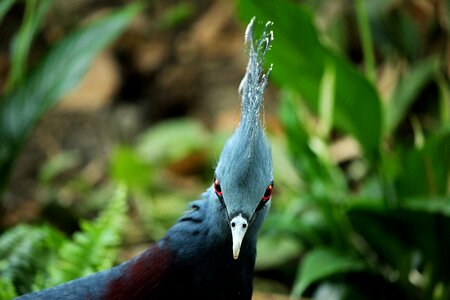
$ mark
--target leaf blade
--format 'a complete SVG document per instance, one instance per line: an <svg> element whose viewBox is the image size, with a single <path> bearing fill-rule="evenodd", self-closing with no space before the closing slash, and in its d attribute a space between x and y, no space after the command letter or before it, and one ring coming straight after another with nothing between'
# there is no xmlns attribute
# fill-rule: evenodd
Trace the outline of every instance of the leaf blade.
<svg viewBox="0 0 450 300"><path fill-rule="evenodd" d="M363 262L356 258L348 256L329 248L317 248L317 249L310 251L305 257L299 269L299 275L294 286L292 294L297 297L301 296L311 284L318 281L339 273L356 272L364 270L366 266Z"/></svg>
<svg viewBox="0 0 450 300"><path fill-rule="evenodd" d="M305 7L282 0L273 1L265 0L260 1L254 0L239 0L238 7L241 17L246 20L256 15L257 20L270 20L274 22L273 28L275 39L272 49L268 53L268 62L273 63L272 79L282 86L299 92L304 98L315 113L318 111L320 90L320 81L325 70L326 63L329 62L336 67L335 98L334 116L333 120L336 127L356 137L370 158L378 155L381 136L381 125L382 117L381 102L375 87L348 62L327 48L321 43L310 12Z"/></svg>
<svg viewBox="0 0 450 300"><path fill-rule="evenodd" d="M41 64L26 78L24 82L0 101L0 192L4 189L7 179L19 150L35 124L43 115L49 109L57 103L62 95L75 87L87 70L94 56L123 31L131 19L141 7L137 5L131 5L123 9L117 11L100 20L73 33L53 47Z"/></svg>

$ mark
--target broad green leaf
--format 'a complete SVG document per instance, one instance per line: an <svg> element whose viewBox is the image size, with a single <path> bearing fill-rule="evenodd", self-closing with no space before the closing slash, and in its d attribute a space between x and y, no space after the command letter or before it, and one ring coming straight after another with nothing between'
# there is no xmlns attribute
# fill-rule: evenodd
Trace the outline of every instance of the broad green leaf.
<svg viewBox="0 0 450 300"><path fill-rule="evenodd" d="M380 140L381 122L381 106L379 97L373 85L349 63L322 45L317 32L313 24L313 19L310 12L303 6L283 0L239 0L238 5L238 10L242 18L247 22L251 17L256 16L256 20L264 22L269 20L274 22L273 29L275 40L272 47L267 56L267 62L273 64L272 78L283 87L300 92L311 108L316 114L318 111L321 79L325 71L325 66L328 62L335 67L335 97L333 123L341 130L356 137L370 158L377 155Z"/></svg>
<svg viewBox="0 0 450 300"><path fill-rule="evenodd" d="M359 272L366 269L366 265L360 259L353 257L348 254L337 252L336 250L327 248L317 248L317 249L310 251L304 258L301 264L292 294L297 297L301 296L311 284L319 281L324 280L333 275L339 274L343 274L351 272Z"/></svg>
<svg viewBox="0 0 450 300"><path fill-rule="evenodd" d="M4 189L15 159L23 143L30 133L33 127L43 114L58 102L63 94L75 87L87 70L92 60L102 49L122 32L141 6L132 5L108 15L108 16L71 34L54 46L42 62L24 81L21 85L0 100L0 192Z"/></svg>
<svg viewBox="0 0 450 300"><path fill-rule="evenodd" d="M431 79L438 69L439 65L439 61L437 57L433 56L425 60L421 61L405 74L397 86L388 103L385 110L385 115L384 132L387 136L391 135L398 125L404 118L410 106L412 105L423 88Z"/></svg>

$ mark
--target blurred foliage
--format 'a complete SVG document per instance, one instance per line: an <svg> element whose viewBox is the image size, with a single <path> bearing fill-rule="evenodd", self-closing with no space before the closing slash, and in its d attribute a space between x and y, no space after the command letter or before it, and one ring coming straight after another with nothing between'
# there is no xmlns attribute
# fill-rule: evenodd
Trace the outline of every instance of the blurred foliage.
<svg viewBox="0 0 450 300"><path fill-rule="evenodd" d="M420 102L426 103L426 89L438 89L437 96L428 106L439 103L440 110L448 110L449 100L447 95L449 83L443 72L448 61L439 51L426 53L418 35L418 29L411 16L401 11L401 18L390 24L398 32L397 39L386 40L389 32L377 22L391 17L393 4L388 1L355 2L355 12L362 42L361 49L365 71L363 75L345 54L345 48L338 50L329 47L316 27L310 6L283 0L274 1L240 0L238 4L238 11L245 23L253 16L262 22L269 20L274 22L275 43L267 61L273 64L273 79L281 89L279 116L285 130L291 164L295 167L302 182L298 188L285 190L275 198L274 207L264 227L265 235L287 235L299 244L297 257L301 257L292 292L292 297L309 296L319 299L448 299L450 295L450 272L447 252L450 248L448 238L450 200L449 196L450 137L448 112L432 109L420 114L413 108ZM372 45L379 45L383 63L394 65L400 60L406 65L391 94L376 89L371 63L374 65ZM340 162L333 159L333 147L349 136L354 139L359 147L346 149L357 153ZM313 1L315 9L326 1ZM276 204L285 201L284 207Z"/></svg>
<svg viewBox="0 0 450 300"><path fill-rule="evenodd" d="M17 295L31 291L34 278L40 270L44 270L46 266L46 262L50 259L51 253L60 245L63 238L60 233L48 226L34 227L30 225L19 225L1 235L0 244L1 264L0 275L0 283L4 287L1 295L1 299L10 299Z"/></svg>
<svg viewBox="0 0 450 300"><path fill-rule="evenodd" d="M50 49L39 65L31 71L27 71L27 62L32 42L52 1L26 0L24 17L20 28L10 42L11 66L5 86L5 93L0 100L0 197L5 188L19 151L35 125L42 116L60 100L62 96L76 86L87 70L93 58L124 30L141 6L134 4L111 13L99 20L71 33ZM81 221L81 232L75 234L73 241L66 238L53 227L46 225L41 226L19 225L4 233L0 240L0 299L10 299L16 295L47 287L110 267L117 256L117 246L120 240L120 232L125 213L126 203L124 188L118 190L108 208L104 211L96 222ZM65 156L55 160L43 170L41 178L43 183L50 182L52 178L75 163L75 158L71 161ZM0 21L12 6L15 1L2 1L0 5Z"/></svg>
<svg viewBox="0 0 450 300"><path fill-rule="evenodd" d="M28 73L26 63L32 41L51 2L50 0L41 1L33 0L26 0L25 5L25 15L21 27L11 42L11 67L6 86L6 94L1 96L0 103L0 195L4 191L19 151L35 125L42 115L57 103L63 95L75 87L87 70L93 58L124 30L141 6L132 5L112 13L105 17L70 34L50 49L48 53L39 65ZM1 8L0 13L5 12L9 7L6 2Z"/></svg>
<svg viewBox="0 0 450 300"><path fill-rule="evenodd" d="M112 266L116 258L122 229L124 225L127 207L125 186L120 186L116 190L108 205L95 221L81 221L81 231L75 233L71 240L49 225L35 226L22 224L10 229L0 237L0 288L0 299L10 299L15 296L53 286L79 277L84 276L103 270Z"/></svg>
<svg viewBox="0 0 450 300"><path fill-rule="evenodd" d="M191 18L192 18L195 12L195 7L191 2L183 1L176 4L170 8L167 12L163 14L160 21L162 28L169 29L183 24Z"/></svg>
<svg viewBox="0 0 450 300"><path fill-rule="evenodd" d="M238 0L237 13L245 23L255 15L258 22L272 21L275 40L266 62L273 65L271 78L280 90L278 113L283 129L282 134L271 135L276 187L273 203L258 243L256 274L280 281L290 288L294 299L301 296L321 299L450 299L449 239L450 229L450 87L445 68L450 63L438 46L432 44L436 35L445 31L439 20L431 20L424 29L402 5L415 5L405 1L335 1L348 5L329 16L331 1ZM130 229L126 238L133 243L161 238L185 208L188 201L196 198L211 182L212 169L230 132L211 133L196 120L186 118L163 121L143 132L132 143L117 145L110 158L109 173L104 184L93 190L83 175L73 176L71 171L81 163L77 152L62 152L44 164L40 173L39 198L44 209L52 209L52 221L66 232L77 232L79 228L72 226L80 217L102 209L110 197L112 181L129 186L131 225L144 230L145 239ZM67 37L51 50L44 62L30 73L24 67L31 40L39 26L48 1L28 0L28 14L10 47L23 47L15 56L19 75L10 75L8 90L0 105L0 182L4 185L18 151L39 117L78 81L92 57L128 23L136 8L128 7ZM80 231L69 240L51 226L20 225L5 232L0 239L0 298L8 299L17 294L59 283L110 266L114 260L125 207L125 192L119 189L113 202L96 222L82 222ZM163 29L179 26L189 20L195 12L191 2L182 1L173 5L161 19ZM61 51L73 44L84 49L67 58ZM1 1L0 6L0 22L10 6L16 1ZM386 89L381 83L385 78L391 83ZM74 76L62 77L68 72Z"/></svg>
<svg viewBox="0 0 450 300"><path fill-rule="evenodd" d="M277 41L268 55L267 60L277 66L272 73L272 78L281 85L301 93L311 110L316 114L320 109L319 97L320 91L320 84L325 68L330 67L334 69L336 82L335 87L333 112L332 116L333 124L341 130L349 133L359 140L366 153L370 157L377 155L381 132L380 120L381 106L376 90L356 69L343 58L337 55L322 44L314 27L311 14L306 8L287 1L278 1L274 2L266 1L257 2L242 1L240 7L240 13L247 16L254 15L261 20L273 19L280 22L274 24L273 30L277 33ZM361 101L361 95L364 95L364 101Z"/></svg>
<svg viewBox="0 0 450 300"><path fill-rule="evenodd" d="M211 161L221 153L213 149L220 149L223 143L223 139L211 135L200 122L187 118L181 118L161 122L145 131L138 137L133 145L117 147L111 159L111 176L115 181L124 182L130 187L139 218L151 239L156 240L162 237L184 210L188 201L198 198L204 187L203 182L206 178L210 179ZM176 173L181 174L198 173L196 174L205 174L205 178L198 178L196 182L184 182L182 177L176 177ZM220 146L214 147L215 139Z"/></svg>

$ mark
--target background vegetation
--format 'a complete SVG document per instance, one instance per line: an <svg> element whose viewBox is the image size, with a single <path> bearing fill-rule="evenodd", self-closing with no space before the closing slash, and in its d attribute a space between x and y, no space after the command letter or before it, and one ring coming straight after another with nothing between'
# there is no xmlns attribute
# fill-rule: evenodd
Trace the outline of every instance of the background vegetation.
<svg viewBox="0 0 450 300"><path fill-rule="evenodd" d="M274 65L266 103L267 130L272 142L277 187L272 207L259 239L255 290L316 299L450 299L450 173L449 5L444 1L336 1L238 0L234 6L224 1L173 1L136 4L129 1L111 1L115 5L80 6L74 11L109 9L79 28L57 15L71 10L57 1L0 1L0 21L9 32L0 32L3 38L0 72L3 79L0 106L0 190L2 197L0 249L0 298L5 299L95 272L131 257L164 235L186 206L211 183L212 168L224 142L237 121L237 94L230 95L218 82L227 82L235 90L245 67L245 56L242 52L242 29L253 15L262 23L273 20L275 40L266 62ZM118 134L95 135L94 144L85 146L86 135L77 139L75 125L62 132L66 140L40 160L32 159L33 141L46 121L37 122L79 82L103 49L115 39L120 39L110 47L121 66L121 89L110 97L115 101L80 115L89 116ZM48 136L40 134L44 148L55 148ZM81 113L51 111L48 115L77 116ZM32 171L23 172L25 164L33 165ZM210 82L220 94L207 90ZM229 70L230 61L242 67ZM93 79L93 83L102 82L102 76ZM51 23L63 25L52 30ZM211 68L216 77L209 78ZM228 72L235 74L222 78Z"/></svg>

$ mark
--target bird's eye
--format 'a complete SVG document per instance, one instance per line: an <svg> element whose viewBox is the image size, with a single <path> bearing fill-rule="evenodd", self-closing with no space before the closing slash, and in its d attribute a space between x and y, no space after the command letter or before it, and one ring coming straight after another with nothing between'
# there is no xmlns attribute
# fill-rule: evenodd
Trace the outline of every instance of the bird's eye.
<svg viewBox="0 0 450 300"><path fill-rule="evenodd" d="M223 192L222 192L219 180L216 177L214 181L214 186L215 192L218 197L222 197L223 196Z"/></svg>
<svg viewBox="0 0 450 300"><path fill-rule="evenodd" d="M273 190L274 183L272 181L267 188L262 198L262 201L265 202L266 202L271 198Z"/></svg>

